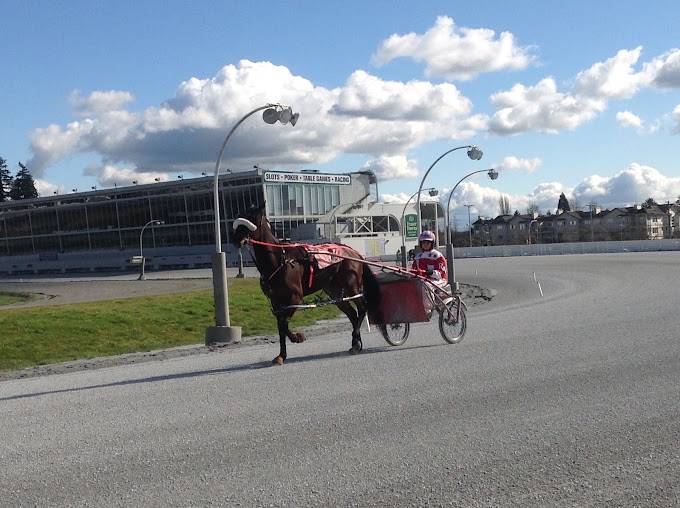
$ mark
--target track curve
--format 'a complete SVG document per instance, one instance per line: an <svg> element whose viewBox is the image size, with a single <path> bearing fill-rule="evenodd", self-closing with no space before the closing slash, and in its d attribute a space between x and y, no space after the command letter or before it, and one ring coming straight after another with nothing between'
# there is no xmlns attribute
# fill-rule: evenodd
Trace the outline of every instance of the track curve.
<svg viewBox="0 0 680 508"><path fill-rule="evenodd" d="M365 354L347 356L348 333L289 347L290 359L281 369L268 366L278 346L259 346L206 355L26 380L0 382L0 424L6 437L0 444L0 490L10 505L185 505L306 506L333 505L385 506L442 505L484 506L507 505L674 505L680 498L680 315L677 311L680 257L676 252L466 260L456 262L460 280L498 289L498 297L470 312L466 339L458 345L444 345L434 323L414 326L405 347L387 348L375 331L365 336ZM534 271L544 297L533 280Z"/></svg>

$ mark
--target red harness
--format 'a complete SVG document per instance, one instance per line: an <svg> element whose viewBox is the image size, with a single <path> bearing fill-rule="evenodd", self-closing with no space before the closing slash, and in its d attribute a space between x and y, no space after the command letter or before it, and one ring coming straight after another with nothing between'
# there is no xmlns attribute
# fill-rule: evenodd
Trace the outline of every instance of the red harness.
<svg viewBox="0 0 680 508"><path fill-rule="evenodd" d="M420 270L409 270L398 267L394 267L366 260L362 258L358 258L325 251L316 251L311 249L315 244L293 243L282 244L278 243L271 243L250 239L246 241L251 244L284 249L290 247L300 247L310 254L322 254L329 255L336 258L360 262L370 266L378 267L384 270L387 270L418 278L427 283L432 285L432 281L420 274ZM310 263L310 277L309 287L312 288L313 278L313 267ZM269 281L286 264L282 263L272 274L269 278Z"/></svg>

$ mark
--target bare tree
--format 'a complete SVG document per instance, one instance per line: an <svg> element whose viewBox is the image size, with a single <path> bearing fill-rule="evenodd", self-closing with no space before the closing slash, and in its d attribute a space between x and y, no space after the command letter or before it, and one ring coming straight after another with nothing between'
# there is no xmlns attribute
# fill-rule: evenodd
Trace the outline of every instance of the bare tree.
<svg viewBox="0 0 680 508"><path fill-rule="evenodd" d="M540 214L540 211L538 206L535 202L531 202L528 207L527 210L527 214L534 214L532 213Z"/></svg>
<svg viewBox="0 0 680 508"><path fill-rule="evenodd" d="M503 194L499 197L498 204L499 202L499 207L500 215L510 215L511 213L510 201L508 196Z"/></svg>

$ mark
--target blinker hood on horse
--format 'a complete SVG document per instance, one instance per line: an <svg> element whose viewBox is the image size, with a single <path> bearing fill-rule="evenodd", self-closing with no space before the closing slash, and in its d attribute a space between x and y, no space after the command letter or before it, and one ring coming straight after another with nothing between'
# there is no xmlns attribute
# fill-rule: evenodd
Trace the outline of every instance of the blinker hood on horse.
<svg viewBox="0 0 680 508"><path fill-rule="evenodd" d="M295 343L303 342L306 338L302 332L294 333L290 331L288 322L298 308L302 307L304 296L323 290L352 323L352 339L350 353L357 354L363 349L360 328L368 310L374 310L379 298L379 292L377 280L360 254L348 246L341 244L310 245L281 243L274 237L263 206L251 209L246 217L237 218L233 223L232 243L239 248L247 242L251 245L256 266L260 274L260 283L263 293L269 298L277 323L280 341L280 353L273 360L273 364L282 365L287 358L286 338Z"/></svg>

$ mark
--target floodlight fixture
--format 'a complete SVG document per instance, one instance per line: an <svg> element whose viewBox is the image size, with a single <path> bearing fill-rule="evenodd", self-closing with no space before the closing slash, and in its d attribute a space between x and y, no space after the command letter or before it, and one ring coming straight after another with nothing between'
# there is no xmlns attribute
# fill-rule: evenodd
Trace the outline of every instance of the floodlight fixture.
<svg viewBox="0 0 680 508"><path fill-rule="evenodd" d="M467 153L468 157L472 160L481 160L483 153L478 147L473 145L468 149Z"/></svg>
<svg viewBox="0 0 680 508"><path fill-rule="evenodd" d="M294 127L299 118L299 113L293 113L292 108L288 106L283 106L279 104L268 105L268 107L263 112L262 117L265 122L272 125L278 121L284 125L289 123Z"/></svg>

